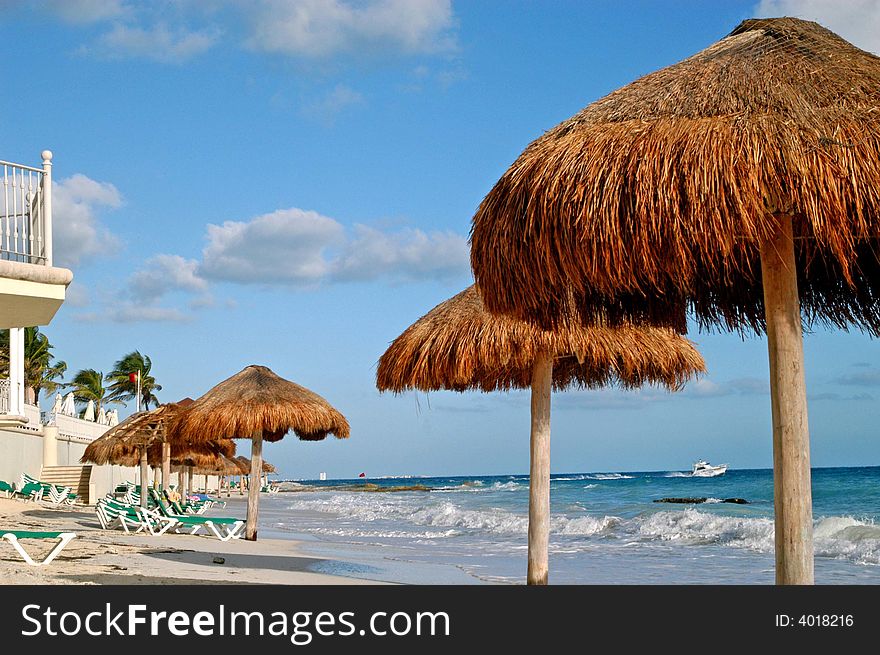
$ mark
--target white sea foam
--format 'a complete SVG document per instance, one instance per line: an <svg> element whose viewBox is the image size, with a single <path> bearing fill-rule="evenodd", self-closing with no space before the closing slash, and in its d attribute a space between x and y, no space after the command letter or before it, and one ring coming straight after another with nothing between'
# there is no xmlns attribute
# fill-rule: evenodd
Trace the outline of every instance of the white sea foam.
<svg viewBox="0 0 880 655"><path fill-rule="evenodd" d="M486 498L491 500L491 495L440 496L433 494L414 496L336 492L331 494L307 495L285 504L290 510L335 515L338 520L330 522L314 518L290 523L297 530L350 538L395 538L404 543L416 539L478 539L485 544L479 547L491 550L508 537L516 537L516 544L527 534L528 520L525 508L518 512L504 508L473 506L470 499ZM774 551L774 525L771 517L731 516L693 507L649 512L626 520L613 516L584 515L576 502L564 513L557 511L551 517L551 533L560 547L582 547L593 538L618 537L621 545L660 542L687 547L717 545L770 554ZM880 526L868 520L847 516L818 517L813 527L816 556L840 559L867 565L880 565ZM525 487L512 481L486 487L485 491L498 493L499 500L507 489ZM286 521L275 527L282 529Z"/></svg>
<svg viewBox="0 0 880 655"><path fill-rule="evenodd" d="M635 519L636 532L642 537L661 540L694 544L714 543L747 548L763 552L772 552L774 544L773 539L774 530L773 521L768 518L756 518L734 517L707 513L691 508L678 511L661 511Z"/></svg>
<svg viewBox="0 0 880 655"><path fill-rule="evenodd" d="M527 487L527 485L522 485L516 482L511 481L503 483L499 482L495 482L489 489L494 490L504 490L509 491L520 490Z"/></svg>
<svg viewBox="0 0 880 655"><path fill-rule="evenodd" d="M582 487L585 489L591 489L599 487L599 485L594 483L592 483Z"/></svg>
<svg viewBox="0 0 880 655"><path fill-rule="evenodd" d="M672 471L667 473L662 477L671 478L688 478L693 477L691 473L676 471Z"/></svg>
<svg viewBox="0 0 880 655"><path fill-rule="evenodd" d="M634 476L619 474L621 473L598 473L594 474L587 475L582 479L601 480L612 480L629 479L633 479Z"/></svg>
<svg viewBox="0 0 880 655"><path fill-rule="evenodd" d="M579 481L589 479L593 479L585 474L580 475L560 477L555 477L551 478L551 482L562 481Z"/></svg>
<svg viewBox="0 0 880 655"><path fill-rule="evenodd" d="M711 543L744 548L770 554L774 549L774 527L772 519L723 516L688 508L681 511L662 511L634 520L640 537L687 544L704 544ZM844 516L834 516L818 519L814 524L814 547L816 556L844 559L863 564L880 564L880 527L871 522Z"/></svg>
<svg viewBox="0 0 880 655"><path fill-rule="evenodd" d="M864 521L849 517L835 517L821 518L814 527L814 550L816 555L850 560L862 564L880 564L880 527L869 521Z"/></svg>

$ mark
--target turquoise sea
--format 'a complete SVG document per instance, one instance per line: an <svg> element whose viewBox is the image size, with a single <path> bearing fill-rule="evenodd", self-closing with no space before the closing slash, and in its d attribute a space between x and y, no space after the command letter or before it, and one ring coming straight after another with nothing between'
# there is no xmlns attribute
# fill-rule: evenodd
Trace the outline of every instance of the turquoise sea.
<svg viewBox="0 0 880 655"><path fill-rule="evenodd" d="M731 470L719 478L697 478L680 471L568 473L552 475L550 569L551 583L772 584L774 577L773 483L771 470ZM328 565L333 572L376 579L428 583L522 583L526 574L528 475L452 477L412 477L357 480L300 481L299 491L265 495L261 501L261 528L275 536L305 537L308 551L362 564ZM829 584L880 584L880 467L813 469L814 532L817 582ZM669 504L652 502L663 497L706 497L701 504ZM744 498L748 504L718 502L728 498Z"/></svg>

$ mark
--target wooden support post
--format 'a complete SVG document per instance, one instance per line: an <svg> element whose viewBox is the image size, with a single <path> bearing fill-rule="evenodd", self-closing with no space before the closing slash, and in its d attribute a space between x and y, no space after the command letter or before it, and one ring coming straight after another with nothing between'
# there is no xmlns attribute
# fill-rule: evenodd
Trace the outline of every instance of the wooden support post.
<svg viewBox="0 0 880 655"><path fill-rule="evenodd" d="M548 353L540 353L533 364L531 387L531 429L530 452L528 552L528 564L527 581L529 585L548 585L549 557L550 491L550 420L553 359Z"/></svg>
<svg viewBox="0 0 880 655"><path fill-rule="evenodd" d="M246 540L257 541L258 502L260 490L258 484L250 484L248 491L248 501L246 531ZM263 439L262 430L259 430L254 433L252 438L251 471L250 480L259 479L262 467L262 443Z"/></svg>
<svg viewBox="0 0 880 655"><path fill-rule="evenodd" d="M776 577L777 584L814 584L812 503L808 421L802 332L794 249L792 217L788 215L777 215L779 222L773 235L761 248L761 258L769 359L773 436Z"/></svg>
<svg viewBox="0 0 880 655"><path fill-rule="evenodd" d="M171 448L170 443L164 442L162 444L162 454L163 458L162 463L162 480L163 490L168 491L170 486L171 464Z"/></svg>
<svg viewBox="0 0 880 655"><path fill-rule="evenodd" d="M141 445L140 450L140 508L147 509L148 480L149 472L148 471L147 448Z"/></svg>

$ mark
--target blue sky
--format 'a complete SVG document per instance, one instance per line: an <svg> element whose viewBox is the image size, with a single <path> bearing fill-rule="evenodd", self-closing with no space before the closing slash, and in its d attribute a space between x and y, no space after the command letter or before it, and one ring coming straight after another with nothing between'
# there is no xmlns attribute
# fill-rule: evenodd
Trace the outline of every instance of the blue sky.
<svg viewBox="0 0 880 655"><path fill-rule="evenodd" d="M866 1L449 2L442 0L238 0L193 1L61 0L0 3L0 31L6 46L0 159L36 165L44 147L55 152L55 262L75 270L67 301L46 331L71 370L92 367L106 372L121 355L136 348L152 357L164 402L197 395L251 363L259 363L323 395L350 419L352 438L305 444L291 437L266 447L266 456L288 477L377 475L522 473L528 470L528 396L524 393L379 395L374 388L375 363L390 341L418 317L471 282L467 244L471 216L484 195L530 140L611 90L704 48L754 15L798 15L818 20L864 49L880 53L880 2ZM764 338L691 333L706 358L709 374L675 396L658 390L575 392L554 395L553 471L684 469L698 457L742 467L771 467L770 413ZM880 464L880 360L875 342L863 334L817 332L806 337L813 463L817 466Z"/></svg>

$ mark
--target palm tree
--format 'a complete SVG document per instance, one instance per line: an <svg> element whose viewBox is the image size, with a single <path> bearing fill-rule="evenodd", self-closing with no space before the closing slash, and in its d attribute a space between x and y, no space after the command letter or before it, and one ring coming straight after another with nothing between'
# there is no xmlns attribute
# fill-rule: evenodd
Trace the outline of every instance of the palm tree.
<svg viewBox="0 0 880 655"><path fill-rule="evenodd" d="M53 363L54 356L51 352L53 348L46 335L40 332L38 327L25 327L24 332L24 362L25 402L38 406L40 393L44 389L48 394L53 392L64 385L56 380L63 377L67 368L66 362L58 360ZM1 330L0 335L0 375L8 376L9 360L9 330Z"/></svg>
<svg viewBox="0 0 880 655"><path fill-rule="evenodd" d="M152 364L150 358L137 350L126 355L114 364L114 369L106 375L106 381L110 382L108 399L121 402L135 399L137 392L137 383L131 381L130 374L140 371L141 375L141 409L149 409L151 402L155 408L160 404L155 393L163 389L150 374Z"/></svg>
<svg viewBox="0 0 880 655"><path fill-rule="evenodd" d="M99 412L102 406L110 404L118 401L111 398L108 393L109 390L103 386L104 377L103 373L92 369L84 369L77 372L70 383L67 386L71 387L76 401L85 404L92 400L95 404L95 411Z"/></svg>

